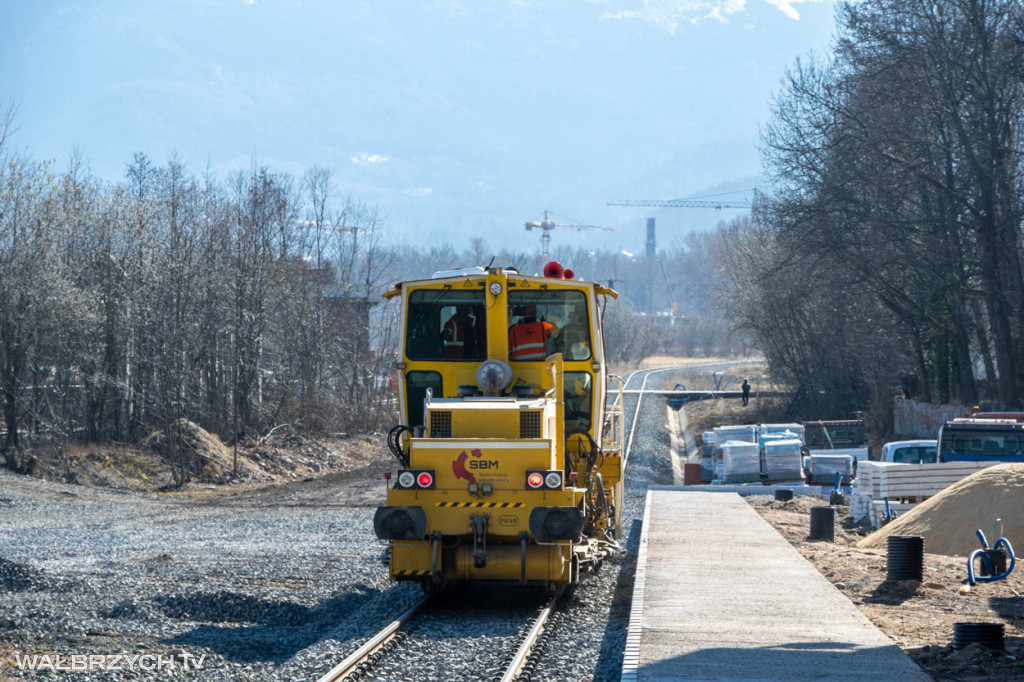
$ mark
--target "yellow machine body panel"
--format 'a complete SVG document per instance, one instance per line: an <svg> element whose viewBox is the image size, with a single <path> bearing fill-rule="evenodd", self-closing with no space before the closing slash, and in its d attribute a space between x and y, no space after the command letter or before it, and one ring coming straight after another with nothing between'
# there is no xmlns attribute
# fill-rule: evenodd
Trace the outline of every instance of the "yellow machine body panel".
<svg viewBox="0 0 1024 682"><path fill-rule="evenodd" d="M517 441L494 439L462 440L417 439L412 442L410 454L410 467L414 469L435 469L435 487L439 489L450 489L465 492L469 483L491 483L494 489L525 490L526 472L532 470L554 470L561 467L551 441L544 439Z"/></svg>
<svg viewBox="0 0 1024 682"><path fill-rule="evenodd" d="M486 566L476 568L469 548L462 546L448 550L442 550L436 569L441 581L468 580L520 580L522 569L519 548L511 545L500 545L491 549L490 560ZM528 548L525 571L527 580L554 583L571 583L571 561L572 549L568 542L557 545L543 546L533 545ZM431 544L427 542L412 543L395 541L392 548L392 579L423 581L429 579L435 571Z"/></svg>
<svg viewBox="0 0 1024 682"><path fill-rule="evenodd" d="M438 530L446 536L471 534L471 514L491 514L489 533L496 537L517 538L519 533L529 530L529 517L533 507L575 506L583 497L584 490L565 489L546 491L501 491L485 497L467 496L463 490L439 490L429 491L399 490L391 491L388 498L388 505L407 506L421 506L427 513L427 536Z"/></svg>

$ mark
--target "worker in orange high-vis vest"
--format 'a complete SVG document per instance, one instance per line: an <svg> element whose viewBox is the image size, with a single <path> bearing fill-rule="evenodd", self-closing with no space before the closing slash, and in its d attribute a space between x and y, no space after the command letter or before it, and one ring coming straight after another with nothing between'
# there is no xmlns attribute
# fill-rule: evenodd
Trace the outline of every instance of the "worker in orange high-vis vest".
<svg viewBox="0 0 1024 682"><path fill-rule="evenodd" d="M510 328L508 342L510 359L514 361L543 361L548 353L548 341L556 331L556 327L552 323L536 319L536 304L525 304L522 320Z"/></svg>
<svg viewBox="0 0 1024 682"><path fill-rule="evenodd" d="M443 351L443 357L449 359L465 359L477 357L477 327L476 322L472 316L470 307L465 305L458 305L454 314L445 323L442 333L442 338L445 343Z"/></svg>

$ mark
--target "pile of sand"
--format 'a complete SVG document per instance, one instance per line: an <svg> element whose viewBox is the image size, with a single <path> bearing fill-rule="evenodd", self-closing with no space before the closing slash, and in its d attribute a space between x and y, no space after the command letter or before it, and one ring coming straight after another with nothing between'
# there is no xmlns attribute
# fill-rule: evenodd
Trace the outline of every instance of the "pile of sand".
<svg viewBox="0 0 1024 682"><path fill-rule="evenodd" d="M1002 534L1013 546L1015 552L1024 551L1024 463L998 465L978 471L927 500L858 543L860 548L884 548L890 535L924 536L926 553L965 556L982 546L974 532L980 528L985 534L990 545L997 539L992 536L992 525L996 518L1003 519Z"/></svg>

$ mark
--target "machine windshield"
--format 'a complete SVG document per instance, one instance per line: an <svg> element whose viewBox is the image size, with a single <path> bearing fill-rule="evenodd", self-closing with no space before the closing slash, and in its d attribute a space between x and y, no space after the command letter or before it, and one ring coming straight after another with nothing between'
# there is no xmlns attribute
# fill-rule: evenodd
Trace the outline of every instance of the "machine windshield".
<svg viewBox="0 0 1024 682"><path fill-rule="evenodd" d="M520 290L508 292L508 318L510 323L509 340L510 360L517 361L529 360L533 361L540 360L553 353L562 353L565 360L572 361L590 360L592 353L587 299L584 292L576 290Z"/></svg>
<svg viewBox="0 0 1024 682"><path fill-rule="evenodd" d="M405 348L407 357L414 360L476 360L486 358L486 317L484 303L484 292L475 290L427 289L412 291L409 297Z"/></svg>

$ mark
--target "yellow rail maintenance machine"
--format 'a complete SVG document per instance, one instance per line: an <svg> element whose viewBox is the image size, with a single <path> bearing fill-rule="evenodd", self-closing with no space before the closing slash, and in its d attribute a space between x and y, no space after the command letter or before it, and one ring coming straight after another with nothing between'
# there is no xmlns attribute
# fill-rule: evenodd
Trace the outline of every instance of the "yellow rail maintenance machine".
<svg viewBox="0 0 1024 682"><path fill-rule="evenodd" d="M402 467L390 481L385 506L378 507L374 519L375 535L390 543L389 571L392 579L418 581L428 590L447 580L511 580L573 585L618 547L623 487L621 380L616 402L608 404L599 297L617 296L613 290L577 279L555 262L547 264L543 276L523 276L513 269L478 268L438 273L431 279L399 283L383 297L400 300L400 331L396 378L401 423L389 432L389 446Z"/></svg>

